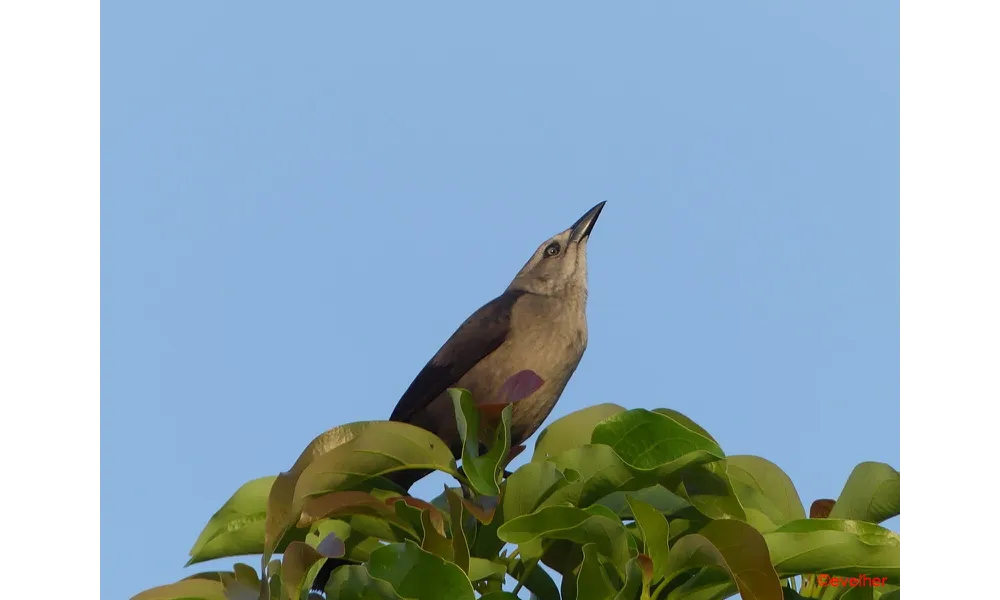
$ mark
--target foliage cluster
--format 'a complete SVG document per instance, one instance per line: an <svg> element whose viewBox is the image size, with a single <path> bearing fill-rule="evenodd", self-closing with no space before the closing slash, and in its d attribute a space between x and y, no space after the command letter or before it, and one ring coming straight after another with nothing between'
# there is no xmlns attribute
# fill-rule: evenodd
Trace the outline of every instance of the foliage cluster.
<svg viewBox="0 0 1000 600"><path fill-rule="evenodd" d="M260 555L260 569L238 562L231 571L203 573L140 593L132 600L302 600L326 558L341 558L353 563L336 569L324 591L330 600L510 600L525 590L539 600L715 600L740 594L745 599L773 600L801 598L899 599L900 536L878 524L899 514L899 472L883 463L862 463L854 469L837 500L815 501L809 517L790 478L776 465L758 456L727 456L709 432L673 409L627 409L614 404L599 404L554 421L538 437L531 460L505 477L505 467L521 448L510 449L511 405L476 407L467 391L450 390L464 444L461 469L443 441L423 429L397 422L360 422L333 428L313 440L288 472L247 482L212 517L193 546L188 565L222 557ZM460 482L429 502L406 495L383 476L394 471L417 468L443 471ZM488 430L492 443L481 449L482 432ZM561 575L558 585L548 570Z"/></svg>

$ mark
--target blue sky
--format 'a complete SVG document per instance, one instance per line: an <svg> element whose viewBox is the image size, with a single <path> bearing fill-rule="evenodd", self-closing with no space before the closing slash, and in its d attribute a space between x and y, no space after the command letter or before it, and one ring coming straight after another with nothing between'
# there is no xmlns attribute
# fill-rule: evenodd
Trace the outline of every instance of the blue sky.
<svg viewBox="0 0 1000 600"><path fill-rule="evenodd" d="M245 481L287 469L313 436L339 423L385 418L420 367L469 313L500 292L536 246L602 199L608 203L590 241L590 347L552 417L600 402L678 409L706 427L730 454L759 454L788 471L805 502L836 495L853 466L864 459L899 464L899 70L898 2L645 3L553 3L496 8L455 3L433 4L105 3L103 12L102 211L102 597L119 598L184 576L187 552L208 517ZM415 487L415 494L439 490L436 480Z"/></svg>

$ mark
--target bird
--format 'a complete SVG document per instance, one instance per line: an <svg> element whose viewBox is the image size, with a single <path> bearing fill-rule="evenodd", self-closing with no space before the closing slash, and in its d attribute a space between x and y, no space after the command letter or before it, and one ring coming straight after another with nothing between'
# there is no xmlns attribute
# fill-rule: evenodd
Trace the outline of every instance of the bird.
<svg viewBox="0 0 1000 600"><path fill-rule="evenodd" d="M528 396L513 404L510 429L511 447L518 447L535 433L551 412L580 363L588 344L586 307L588 294L587 245L592 231L605 205L602 201L586 212L569 227L541 243L499 296L484 304L463 322L425 365L402 394L390 416L390 420L415 425L434 434L447 444L457 461L461 457L463 443L458 430L453 402L447 390L454 387L468 390L477 406L495 402L505 381L524 371L532 371L543 383ZM383 476L405 491L432 471L415 469L391 472ZM312 590L323 590L335 567L353 562L345 559L329 559L317 574Z"/></svg>

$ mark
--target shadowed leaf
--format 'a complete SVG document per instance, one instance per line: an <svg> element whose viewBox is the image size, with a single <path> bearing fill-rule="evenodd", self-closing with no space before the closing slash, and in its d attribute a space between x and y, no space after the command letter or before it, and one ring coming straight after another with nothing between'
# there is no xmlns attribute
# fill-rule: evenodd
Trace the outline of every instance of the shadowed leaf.
<svg viewBox="0 0 1000 600"><path fill-rule="evenodd" d="M452 532L451 540L453 560L462 571L468 574L470 562L470 550L464 526L465 521L464 517L465 512L461 497L453 490L445 487L445 494L449 506Z"/></svg>
<svg viewBox="0 0 1000 600"><path fill-rule="evenodd" d="M423 537L421 543L421 548L426 551L436 555L448 561L454 561L454 550L451 541L446 536L444 532L444 524L440 513L436 509L433 511L427 510L421 511L421 518L423 533Z"/></svg>
<svg viewBox="0 0 1000 600"><path fill-rule="evenodd" d="M389 520L402 525L402 521L398 520L392 507L384 501L377 498L368 492L354 491L340 491L306 499L298 523L298 527L306 527L316 521L327 518L333 518L357 514L372 516Z"/></svg>
<svg viewBox="0 0 1000 600"><path fill-rule="evenodd" d="M626 579L624 585L615 596L613 600L635 600L639 597L640 593L643 588L643 579L644 577L641 557L645 555L640 555L629 560L626 566Z"/></svg>
<svg viewBox="0 0 1000 600"><path fill-rule="evenodd" d="M412 600L439 600L447 598L454 600L474 600L474 592L470 581L459 567L419 548L416 544L409 542L386 545L373 552L367 568L372 577L387 581L399 595Z"/></svg>
<svg viewBox="0 0 1000 600"><path fill-rule="evenodd" d="M365 567L357 565L350 565L339 568L335 571L325 589L327 600L404 600L401 596L397 593L389 583L372 577Z"/></svg>
<svg viewBox="0 0 1000 600"><path fill-rule="evenodd" d="M603 567L600 562L600 554L596 544L592 543L583 544L583 559L576 578L576 600L607 600L615 595L616 591L608 580Z"/></svg>
<svg viewBox="0 0 1000 600"><path fill-rule="evenodd" d="M559 589L549 574L543 569L537 567L529 570L526 563L522 561L517 561L510 571L511 577L517 581L522 582L527 590L538 600L560 600L560 594Z"/></svg>
<svg viewBox="0 0 1000 600"><path fill-rule="evenodd" d="M303 542L292 542L283 554L281 563L282 583L286 593L289 598L297 599L306 583L307 575L313 566L324 558L322 554L309 545Z"/></svg>
<svg viewBox="0 0 1000 600"><path fill-rule="evenodd" d="M780 581L768 557L768 548L761 534L747 523L731 520L720 520L709 523L699 533L686 536L677 541L669 552L666 580L670 580L687 570L705 567L717 567L725 570L736 584L742 597L747 600L781 600L782 596Z"/></svg>

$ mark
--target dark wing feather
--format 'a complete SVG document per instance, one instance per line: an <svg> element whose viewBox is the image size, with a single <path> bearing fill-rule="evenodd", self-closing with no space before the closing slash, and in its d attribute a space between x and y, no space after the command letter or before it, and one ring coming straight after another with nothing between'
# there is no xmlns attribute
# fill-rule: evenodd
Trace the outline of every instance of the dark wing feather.
<svg viewBox="0 0 1000 600"><path fill-rule="evenodd" d="M407 422L413 414L429 405L433 400L455 384L480 361L503 344L510 329L511 310L516 301L524 292L507 291L473 313L453 334L415 378L398 402L390 418L394 421Z"/></svg>

